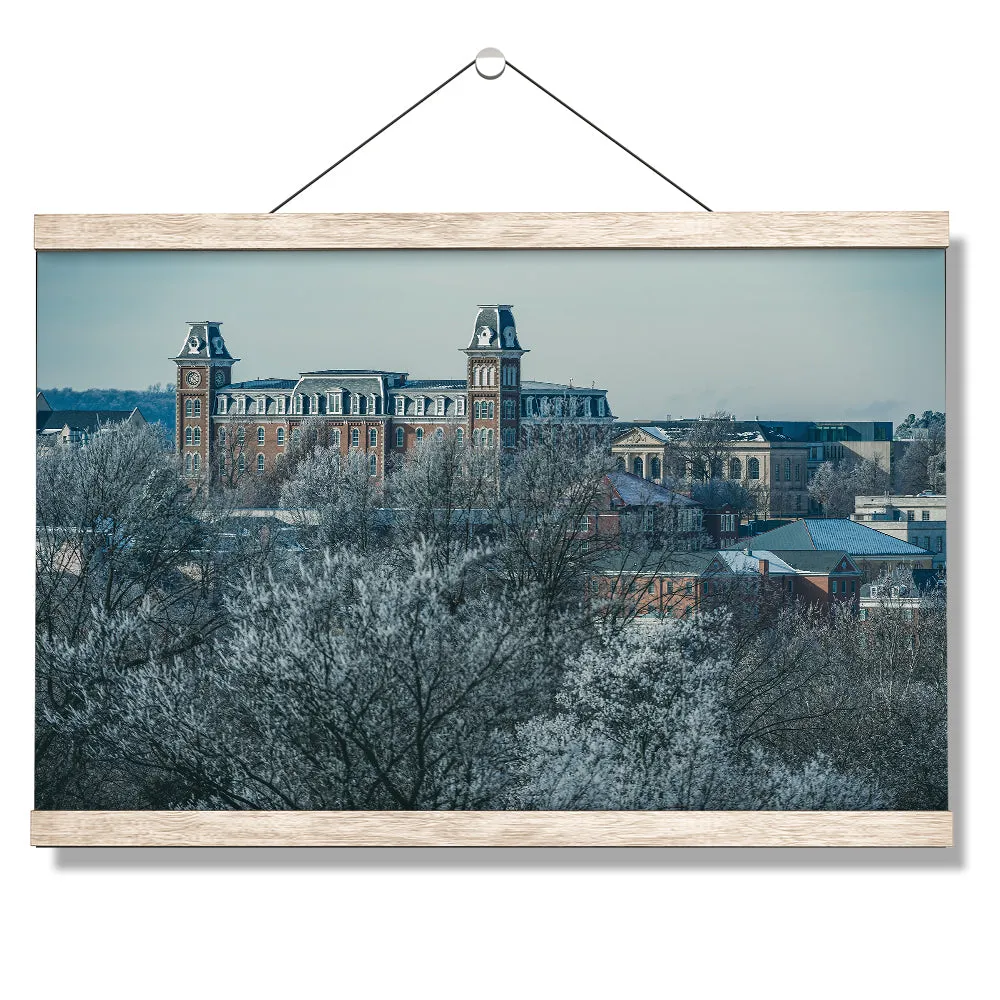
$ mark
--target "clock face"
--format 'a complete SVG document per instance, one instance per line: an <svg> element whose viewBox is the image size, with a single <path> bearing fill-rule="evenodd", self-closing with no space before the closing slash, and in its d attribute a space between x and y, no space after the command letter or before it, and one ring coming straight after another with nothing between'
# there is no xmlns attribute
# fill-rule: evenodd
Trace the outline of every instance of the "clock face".
<svg viewBox="0 0 1000 1000"><path fill-rule="evenodd" d="M195 387L201 384L201 374L197 371L189 371L186 376L186 381L188 385Z"/></svg>
<svg viewBox="0 0 1000 1000"><path fill-rule="evenodd" d="M214 373L213 379L215 386L221 386L225 381L225 372L221 369L217 369Z"/></svg>

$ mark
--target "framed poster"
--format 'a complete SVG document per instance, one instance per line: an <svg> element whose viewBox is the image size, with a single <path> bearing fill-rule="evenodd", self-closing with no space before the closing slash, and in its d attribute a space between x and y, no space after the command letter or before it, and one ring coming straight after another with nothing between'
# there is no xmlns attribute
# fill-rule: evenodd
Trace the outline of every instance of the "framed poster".
<svg viewBox="0 0 1000 1000"><path fill-rule="evenodd" d="M946 213L419 215L38 216L36 802L30 831L33 845L951 845L948 803L944 292Z"/></svg>

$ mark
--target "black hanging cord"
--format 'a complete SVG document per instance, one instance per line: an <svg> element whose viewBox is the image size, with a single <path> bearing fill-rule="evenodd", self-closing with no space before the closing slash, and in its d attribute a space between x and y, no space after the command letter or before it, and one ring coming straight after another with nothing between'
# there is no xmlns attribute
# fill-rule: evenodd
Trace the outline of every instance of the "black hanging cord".
<svg viewBox="0 0 1000 1000"><path fill-rule="evenodd" d="M268 214L275 213L327 174L384 132L459 76L475 65L475 60L472 60L438 86L431 91L345 155L271 210Z"/></svg>
<svg viewBox="0 0 1000 1000"><path fill-rule="evenodd" d="M476 64L476 60L472 60L455 73L376 132L319 174L267 213L274 214L342 163L454 80ZM505 60L505 65L593 128L600 134L620 148L709 213L713 211L708 206L584 116L510 62Z"/></svg>
<svg viewBox="0 0 1000 1000"><path fill-rule="evenodd" d="M506 67L511 69L579 118L609 140L671 185L676 189L708 212L713 211L701 201L617 140L525 73L509 61L506 61Z"/></svg>

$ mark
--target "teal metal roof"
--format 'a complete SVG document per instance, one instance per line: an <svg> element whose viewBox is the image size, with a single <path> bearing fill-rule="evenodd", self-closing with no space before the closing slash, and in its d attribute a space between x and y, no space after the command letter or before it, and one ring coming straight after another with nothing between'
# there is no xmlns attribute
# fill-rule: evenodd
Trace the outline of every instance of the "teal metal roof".
<svg viewBox="0 0 1000 1000"><path fill-rule="evenodd" d="M826 519L802 519L749 538L745 538L728 548L743 548L749 543L754 548L766 548L773 551L816 550L845 552L853 556L912 556L917 557L931 555L928 551L857 522L847 519L830 518Z"/></svg>

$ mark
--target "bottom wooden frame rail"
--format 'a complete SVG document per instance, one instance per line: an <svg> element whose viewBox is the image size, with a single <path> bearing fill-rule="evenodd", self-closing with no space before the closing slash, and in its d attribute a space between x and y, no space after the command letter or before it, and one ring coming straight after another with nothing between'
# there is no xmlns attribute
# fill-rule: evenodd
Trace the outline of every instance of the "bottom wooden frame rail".
<svg viewBox="0 0 1000 1000"><path fill-rule="evenodd" d="M747 846L952 847L952 813L943 811L909 812L875 811L529 811L450 811L446 812L376 811L34 811L31 815L31 845L36 846L429 846Z"/></svg>

